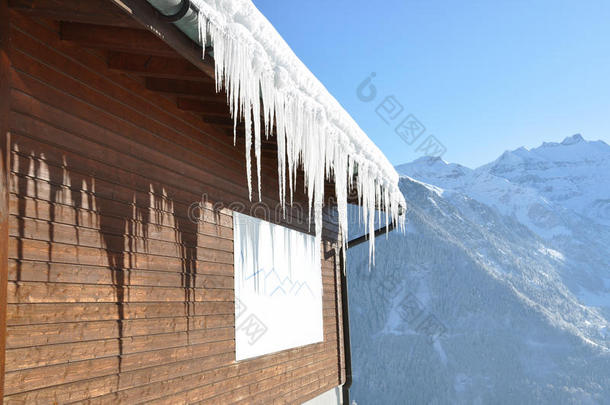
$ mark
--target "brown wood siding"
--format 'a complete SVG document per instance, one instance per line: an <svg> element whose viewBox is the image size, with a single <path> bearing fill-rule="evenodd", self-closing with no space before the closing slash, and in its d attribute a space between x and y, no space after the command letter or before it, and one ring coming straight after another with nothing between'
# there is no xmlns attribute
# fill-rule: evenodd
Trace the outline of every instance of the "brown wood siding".
<svg viewBox="0 0 610 405"><path fill-rule="evenodd" d="M8 185L10 168L9 159L10 154L9 145L10 134L9 133L8 118L10 110L10 61L9 18L7 5L5 1L0 1L0 397L3 397L6 332L6 320L8 263L9 226L8 222L9 218Z"/></svg>
<svg viewBox="0 0 610 405"><path fill-rule="evenodd" d="M174 101L147 90L141 80L108 70L104 53L91 51L60 40L56 23L29 18L11 10L10 33L13 41L10 97L11 169L10 175L6 357L4 403L69 403L87 400L91 403L299 403L343 383L344 365L340 325L338 262L336 255L336 226L327 220L322 251L324 328L325 342L235 363L232 217L229 202L252 209L247 194L243 142L233 147L232 138L201 121L197 116L179 110ZM264 203L274 208L277 204L277 161L268 155L263 161ZM193 203L201 200L203 195L208 196L199 222L191 220ZM269 219L307 231L307 223L297 223L293 216L282 222L271 211ZM303 193L296 198L306 207Z"/></svg>

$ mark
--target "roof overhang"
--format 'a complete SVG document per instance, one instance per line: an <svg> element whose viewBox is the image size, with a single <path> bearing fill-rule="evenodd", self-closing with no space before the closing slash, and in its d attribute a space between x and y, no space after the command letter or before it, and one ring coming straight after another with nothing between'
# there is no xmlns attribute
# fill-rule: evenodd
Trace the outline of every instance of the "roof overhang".
<svg viewBox="0 0 610 405"><path fill-rule="evenodd" d="M170 94L175 97L179 108L200 115L206 130L219 136L245 137L247 167L250 168L250 148L254 148L256 165L265 154L274 156L278 161L278 172L282 202L292 191L292 178L300 170L304 171L310 204L315 212L316 223L320 224L322 204L336 199L343 242L347 239L347 202L363 205L362 211L372 242L374 238L375 210L384 210L389 222L403 223L400 214L404 209L404 199L398 187L398 175L382 153L324 87L296 56L273 27L249 0L193 0L186 10L184 0L92 0L85 2L74 0L10 0L11 7L63 21L61 27L61 38L109 50L108 63L111 68L142 76L148 89ZM258 168L259 194L261 185Z"/></svg>

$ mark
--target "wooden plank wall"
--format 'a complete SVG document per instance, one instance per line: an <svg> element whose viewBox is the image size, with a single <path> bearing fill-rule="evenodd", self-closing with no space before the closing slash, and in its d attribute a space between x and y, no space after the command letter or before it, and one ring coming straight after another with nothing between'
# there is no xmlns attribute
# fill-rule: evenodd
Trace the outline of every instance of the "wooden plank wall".
<svg viewBox="0 0 610 405"><path fill-rule="evenodd" d="M145 403L162 404L191 403L292 403L307 400L344 382L340 324L338 261L334 252L336 229L328 222L323 245L324 318L325 342L235 363L232 210L211 208L214 201L248 203L242 144L234 148L231 137L215 134L195 116L178 110L173 101L146 90L138 79L108 71L103 55L60 41L56 23L26 17L11 10L12 61L9 122L11 134L10 217L5 403ZM265 202L273 206L277 201L276 161L269 158L264 162ZM209 200L199 223L189 220L189 207L206 193Z"/></svg>
<svg viewBox="0 0 610 405"><path fill-rule="evenodd" d="M6 331L7 280L8 272L8 245L9 241L8 226L9 211L8 206L8 184L10 167L9 166L9 135L8 117L10 110L10 62L9 18L7 5L5 1L0 1L0 397L3 397Z"/></svg>

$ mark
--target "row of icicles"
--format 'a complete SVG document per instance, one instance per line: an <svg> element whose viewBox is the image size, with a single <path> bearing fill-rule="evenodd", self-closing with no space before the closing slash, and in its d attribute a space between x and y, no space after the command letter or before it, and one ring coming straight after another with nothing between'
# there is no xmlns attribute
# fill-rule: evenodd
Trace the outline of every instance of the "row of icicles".
<svg viewBox="0 0 610 405"><path fill-rule="evenodd" d="M209 21L202 10L199 15L199 32L203 44L209 38L214 50L216 91L226 90L231 114L234 120L234 142L238 120L244 119L245 135L247 179L250 201L252 197L251 149L254 142L259 201L261 197L261 130L267 138L271 134L275 123L277 142L279 197L285 215L286 193L292 205L294 186L299 166L303 168L310 213L313 209L316 237L320 240L323 221L324 180L335 181L339 231L344 249L348 238L348 218L347 213L348 193L355 192L362 208L359 220L364 222L365 232L369 232L369 263L374 262L374 234L376 221L375 212L378 207L377 223L381 223L383 209L386 224L390 222L399 223L400 229L404 229L404 218L399 215L402 196L395 186L391 196L389 183L382 186L378 180L379 176L375 163L361 159L357 162L345 148L354 148L347 135L329 121L324 108L310 97L302 97L299 91L286 85L287 77L281 77L284 84L280 90L276 84L282 75L281 69L267 69L254 61L263 59L254 55L257 47L247 47L245 41L236 38L221 30ZM261 108L263 122L261 127Z"/></svg>

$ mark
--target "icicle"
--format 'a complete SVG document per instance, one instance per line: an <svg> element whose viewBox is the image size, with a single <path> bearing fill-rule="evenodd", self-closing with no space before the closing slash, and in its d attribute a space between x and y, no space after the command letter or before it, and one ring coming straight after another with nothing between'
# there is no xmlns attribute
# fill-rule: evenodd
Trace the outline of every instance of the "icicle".
<svg viewBox="0 0 610 405"><path fill-rule="evenodd" d="M267 137L272 133L275 123L278 155L278 190L284 216L287 197L293 205L298 168L302 166L304 173L304 188L308 199L309 219L313 219L317 239L321 237L323 219L324 185L326 180L335 182L339 234L344 247L348 236L347 202L349 193L356 191L357 199L362 208L359 217L369 235L370 262L374 263L374 234L376 222L381 224L382 213L374 211L385 210L385 224L398 223L400 229L404 231L404 217L399 217L400 207L405 207L403 195L398 188L398 176L393 168L378 149L321 84L298 59L269 23L249 0L192 0L199 8L199 38L204 45L209 39L214 49L214 55L217 91L225 90L230 112L234 121L234 144L236 140L238 120L243 120L245 125L245 150L249 197L252 198L251 150L254 143L259 201L262 197L261 183L261 151L262 133Z"/></svg>

